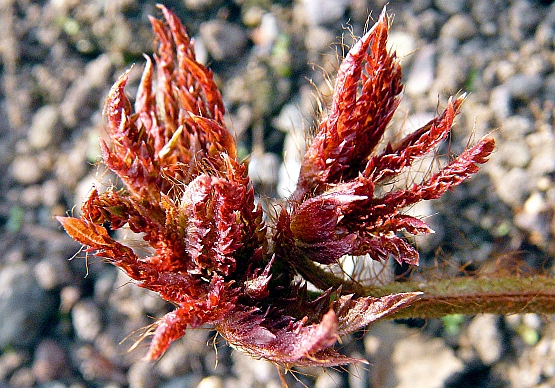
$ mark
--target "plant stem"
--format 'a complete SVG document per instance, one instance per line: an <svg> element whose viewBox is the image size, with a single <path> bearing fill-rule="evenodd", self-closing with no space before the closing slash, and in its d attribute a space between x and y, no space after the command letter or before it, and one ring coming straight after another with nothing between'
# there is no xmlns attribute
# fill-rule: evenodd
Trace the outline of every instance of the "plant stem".
<svg viewBox="0 0 555 388"><path fill-rule="evenodd" d="M338 277L307 259L301 258L298 263L298 270L306 279L322 290L341 286L344 293L353 293L359 296L370 296L379 297L395 293L422 291L423 295L409 306L387 317L391 319L414 318L435 318L453 314L473 315L483 313L490 313L503 315L523 313L555 314L555 279L544 275L493 277L475 277L469 276L445 279L438 279L422 281L393 282L382 286L366 287L354 282L350 282Z"/></svg>
<svg viewBox="0 0 555 388"><path fill-rule="evenodd" d="M495 278L479 277L464 277L421 282L415 281L391 283L382 287L367 288L367 295L378 296L401 292L422 291L423 295L409 306L388 317L392 319L407 318L435 318L452 314L462 314L471 315L483 313L490 313L503 315L525 313L555 314L555 279L541 275L521 277L516 276Z"/></svg>

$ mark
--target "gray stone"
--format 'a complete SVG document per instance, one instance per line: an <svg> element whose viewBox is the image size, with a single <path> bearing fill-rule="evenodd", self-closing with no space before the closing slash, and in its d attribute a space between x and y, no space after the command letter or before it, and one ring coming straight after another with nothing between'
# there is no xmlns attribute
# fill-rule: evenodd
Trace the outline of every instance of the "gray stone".
<svg viewBox="0 0 555 388"><path fill-rule="evenodd" d="M59 129L60 123L59 117L60 117L57 107L53 105L46 105L37 110L33 117L30 129L28 135L29 144L36 149L41 149L47 147L54 140Z"/></svg>
<svg viewBox="0 0 555 388"><path fill-rule="evenodd" d="M413 331L412 335L405 335L402 339L397 342L392 356L395 367L395 373L399 383L396 388L416 388L420 387L424 388L443 387L447 378L453 374L461 371L464 367L462 361L457 358L452 349L448 348L442 340L438 338L431 338L427 337L418 331Z"/></svg>
<svg viewBox="0 0 555 388"><path fill-rule="evenodd" d="M315 388L336 388L341 380L341 376L336 372L332 370L328 371L325 372L327 373L321 373L316 380L314 387Z"/></svg>
<svg viewBox="0 0 555 388"><path fill-rule="evenodd" d="M279 169L279 183L277 189L278 195L283 198L288 197L294 192L300 171L301 163L301 159L305 149L306 142L304 129L306 121L299 109L291 104L287 104L282 110L279 116L275 121L276 126L280 129L287 132L284 143L283 162Z"/></svg>
<svg viewBox="0 0 555 388"><path fill-rule="evenodd" d="M525 0L517 0L511 6L509 12L509 17L510 33L511 37L517 41L529 35L537 26L542 17L540 10L541 8L529 1Z"/></svg>
<svg viewBox="0 0 555 388"><path fill-rule="evenodd" d="M454 95L463 87L465 82L468 78L468 75L470 70L468 61L459 56L448 53L444 53L439 59L437 67L437 74L433 86L433 95Z"/></svg>
<svg viewBox="0 0 555 388"><path fill-rule="evenodd" d="M411 2L412 8L412 10L416 13L422 12L432 7L433 5L433 1L431 0L414 0Z"/></svg>
<svg viewBox="0 0 555 388"><path fill-rule="evenodd" d="M462 41L466 40L475 36L478 31L476 26L474 22L470 16L465 14L456 14L449 19L444 25L441 30L440 34L440 38L443 39Z"/></svg>
<svg viewBox="0 0 555 388"><path fill-rule="evenodd" d="M509 171L493 165L489 167L490 175L496 188L496 192L502 201L511 206L517 207L521 206L529 191L530 184L530 178L528 173L524 169L516 167L509 170Z"/></svg>
<svg viewBox="0 0 555 388"><path fill-rule="evenodd" d="M58 254L52 252L34 266L34 273L40 284L45 290L51 290L69 282L71 278L71 274L68 265L67 259Z"/></svg>
<svg viewBox="0 0 555 388"><path fill-rule="evenodd" d="M534 123L528 118L524 116L518 115L513 115L504 120L502 125L500 129L500 132L505 139L510 140L517 141L521 141L526 135L532 131L534 127Z"/></svg>
<svg viewBox="0 0 555 388"><path fill-rule="evenodd" d="M101 331L102 327L102 321L101 312L98 306L92 300L82 300L74 306L71 312L72 322L77 336L84 341L93 341Z"/></svg>
<svg viewBox="0 0 555 388"><path fill-rule="evenodd" d="M545 79L544 88L544 96L545 100L551 101L555 101L555 74L550 74L552 75L548 75Z"/></svg>
<svg viewBox="0 0 555 388"><path fill-rule="evenodd" d="M471 2L471 14L476 21L480 24L480 29L489 28L486 26L492 26L496 29L495 21L498 17L499 13L495 3L489 0L475 0Z"/></svg>
<svg viewBox="0 0 555 388"><path fill-rule="evenodd" d="M271 50L278 37L280 30L277 17L271 13L265 13L261 18L259 26L254 31L252 37L253 40L257 46L257 49L260 54L266 55L271 54Z"/></svg>
<svg viewBox="0 0 555 388"><path fill-rule="evenodd" d="M324 27L315 26L308 30L305 36L305 44L307 49L312 52L323 52L330 48L330 46L335 39L335 35L328 29Z"/></svg>
<svg viewBox="0 0 555 388"><path fill-rule="evenodd" d="M256 360L242 352L233 352L232 354L233 362L233 369L240 380L246 386L256 386L258 385L263 386L267 384L271 381L277 378L277 372L275 367L270 363L264 360Z"/></svg>
<svg viewBox="0 0 555 388"><path fill-rule="evenodd" d="M69 359L66 353L59 343L51 339L46 339L41 341L35 350L33 363L32 367L33 373L38 382L48 382L62 377L67 371L67 367Z"/></svg>
<svg viewBox="0 0 555 388"><path fill-rule="evenodd" d="M224 388L224 383L222 379L220 377L216 376L208 376L201 380L197 386L197 388Z"/></svg>
<svg viewBox="0 0 555 388"><path fill-rule="evenodd" d="M418 95L425 94L430 88L434 80L434 65L436 53L436 45L427 45L418 50L416 54L407 80L405 89L408 94L413 95Z"/></svg>
<svg viewBox="0 0 555 388"><path fill-rule="evenodd" d="M516 214L514 218L515 225L529 233L531 241L540 247L548 241L550 233L550 221L549 212L550 210L542 194L536 191L531 194L524 204L521 211Z"/></svg>
<svg viewBox="0 0 555 388"><path fill-rule="evenodd" d="M41 185L41 194L42 204L48 207L52 207L58 204L60 200L61 192L61 188L59 184L53 179L46 181Z"/></svg>
<svg viewBox="0 0 555 388"><path fill-rule="evenodd" d="M137 361L131 365L128 372L127 377L130 388L154 388L159 386L160 378L156 370L151 363L146 362L142 361Z"/></svg>
<svg viewBox="0 0 555 388"><path fill-rule="evenodd" d="M10 167L10 171L13 178L19 183L24 185L28 185L39 182L43 176L43 172L40 164L35 156L22 154L15 157Z"/></svg>
<svg viewBox="0 0 555 388"><path fill-rule="evenodd" d="M0 356L0 381L6 381L8 376L12 374L15 370L22 366L26 361L27 357L26 352L10 350L4 350Z"/></svg>
<svg viewBox="0 0 555 388"><path fill-rule="evenodd" d="M526 142L530 147L533 157L528 170L531 176L536 177L546 176L555 172L555 133L552 132L550 124L543 130L539 130L526 136Z"/></svg>
<svg viewBox="0 0 555 388"><path fill-rule="evenodd" d="M187 375L179 377L173 378L168 381L160 386L160 388L176 388L191 387L195 387L198 383L200 381L200 377L193 375Z"/></svg>
<svg viewBox="0 0 555 388"><path fill-rule="evenodd" d="M351 0L303 0L304 10L305 10L304 15L308 24L313 25L326 25L337 21L343 16Z"/></svg>
<svg viewBox="0 0 555 388"><path fill-rule="evenodd" d="M220 3L221 5L221 0L185 0L185 4L188 9L194 11L199 11L206 10L219 5Z"/></svg>
<svg viewBox="0 0 555 388"><path fill-rule="evenodd" d="M198 330L188 330L185 336L178 340L173 342L162 358L156 364L156 368L159 374L166 378L174 378L182 375L188 372L192 369L201 369L200 362L201 357L206 352L209 331L200 329Z"/></svg>
<svg viewBox="0 0 555 388"><path fill-rule="evenodd" d="M20 203L28 207L35 208L41 204L41 189L39 184L35 184L25 188L19 192L20 194Z"/></svg>
<svg viewBox="0 0 555 388"><path fill-rule="evenodd" d="M33 273L32 268L24 263L4 267L0 271L0 313L0 348L4 349L9 346L29 346L33 344L42 330L43 326L56 309L54 297L42 289Z"/></svg>
<svg viewBox="0 0 555 388"><path fill-rule="evenodd" d="M542 337L536 345L523 348L521 357L509 363L506 375L509 383L511 387L520 387L524 388L541 387L543 388L552 387L554 382L553 376L555 375L555 340L553 339L554 331L553 324L549 324L542 332Z"/></svg>
<svg viewBox="0 0 555 388"><path fill-rule="evenodd" d="M98 103L99 89L103 88L108 82L111 74L112 64L111 60L108 54L103 54L86 66L84 75L76 79L66 93L64 99L60 105L60 111L62 120L65 125L69 127L75 127L81 120L90 116Z"/></svg>
<svg viewBox="0 0 555 388"><path fill-rule="evenodd" d="M554 152L555 148L551 148L550 150L543 150L540 152L535 153L529 167L529 171L530 175L537 178L538 177L551 174L555 172L555 154Z"/></svg>
<svg viewBox="0 0 555 388"><path fill-rule="evenodd" d="M388 322L381 321L373 325L369 333L365 336L364 341L367 352L371 357L369 361L371 366L370 373L372 386L378 386L382 388L396 387L411 388L424 388L443 387L446 380L449 376L462 370L464 366L461 360L456 357L452 349L446 346L443 340L436 338L430 338L418 330L401 327Z"/></svg>
<svg viewBox="0 0 555 388"><path fill-rule="evenodd" d="M210 20L202 24L200 28L200 34L205 45L209 53L216 61L220 61L233 59L243 55L248 42L248 38L245 30L239 26L223 20Z"/></svg>
<svg viewBox="0 0 555 388"><path fill-rule="evenodd" d="M253 154L250 159L248 171L249 177L255 182L265 185L272 186L276 184L278 180L280 162L278 156L272 153L265 153L261 155Z"/></svg>
<svg viewBox="0 0 555 388"><path fill-rule="evenodd" d="M103 87L109 82L112 70L112 61L108 54L102 54L92 61L88 63L85 69L85 78L89 81L91 86L96 88Z"/></svg>
<svg viewBox="0 0 555 388"><path fill-rule="evenodd" d="M420 36L430 41L434 41L437 39L439 32L441 28L445 22L445 15L439 12L432 8L430 8L420 13L415 20L411 20L410 24L412 25L414 22L414 27L410 28L415 30L415 35Z"/></svg>
<svg viewBox="0 0 555 388"><path fill-rule="evenodd" d="M499 360L502 355L503 349L503 343L501 334L497 327L498 316L490 314L485 314L474 317L468 328L467 334L470 342L482 362L486 365L490 365Z"/></svg>
<svg viewBox="0 0 555 388"><path fill-rule="evenodd" d="M535 98L539 97L539 93L544 83L543 79L540 75L534 74L516 74L508 80L505 84L509 92L513 98L519 99L524 102L528 102Z"/></svg>
<svg viewBox="0 0 555 388"><path fill-rule="evenodd" d="M22 367L14 372L12 376L9 378L9 382L8 386L13 387L31 387L36 385L36 381L33 375L31 368L27 367Z"/></svg>
<svg viewBox="0 0 555 388"><path fill-rule="evenodd" d="M489 105L495 116L501 123L510 116L512 112L511 103L511 95L509 89L505 85L501 85L494 88L490 93Z"/></svg>
<svg viewBox="0 0 555 388"><path fill-rule="evenodd" d="M551 23L543 21L537 28L535 35L535 42L540 46L551 51L555 45L555 26Z"/></svg>
<svg viewBox="0 0 555 388"><path fill-rule="evenodd" d="M495 160L498 160L509 168L516 167L523 168L527 166L531 159L530 151L528 145L522 141L515 140L511 141L504 142L498 146L497 151L497 155L495 155Z"/></svg>
<svg viewBox="0 0 555 388"><path fill-rule="evenodd" d="M446 13L451 15L456 14L461 12L466 9L467 4L466 0L434 0L434 4L437 8Z"/></svg>
<svg viewBox="0 0 555 388"><path fill-rule="evenodd" d="M417 45L415 38L412 34L400 31L391 31L388 38L388 48L395 51L398 58L401 58L403 61L403 65L406 65L408 60L412 59L412 55Z"/></svg>
<svg viewBox="0 0 555 388"><path fill-rule="evenodd" d="M89 114L92 107L90 105L93 100L93 89L90 82L86 78L82 77L75 80L67 91L64 99L60 105L61 118L64 124L68 127L75 127L81 119L82 119L86 116L84 106L88 106Z"/></svg>

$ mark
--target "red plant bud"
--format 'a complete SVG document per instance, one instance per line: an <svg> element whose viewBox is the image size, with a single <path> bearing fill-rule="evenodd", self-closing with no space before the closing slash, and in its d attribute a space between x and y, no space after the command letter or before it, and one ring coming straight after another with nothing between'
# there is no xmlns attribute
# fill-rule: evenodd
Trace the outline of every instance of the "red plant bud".
<svg viewBox="0 0 555 388"><path fill-rule="evenodd" d="M122 190L111 189L101 194L94 189L83 205L81 218L57 217L70 236L127 273L139 286L152 290L177 307L155 323L147 359L156 359L189 328L212 325L233 347L284 366L334 366L363 360L343 356L333 348L338 338L408 306L420 293L398 293L377 298L342 295L342 287L326 290L312 301L305 282L316 278L300 268L310 259L324 265L335 263L341 256L369 254L372 258L418 264L418 252L397 234L402 231L412 234L432 232L423 220L402 214L403 209L419 201L436 198L478 171L478 164L486 162L494 147L493 139L483 139L431 177L411 187L377 196L375 188L433 150L448 134L463 98L451 100L443 114L395 145L389 144L381 151L376 150L401 97L401 66L386 46L389 24L384 9L377 23L350 50L339 69L329 116L320 123L319 129L304 158L297 189L274 222L267 229L261 208L255 204L254 191L247 175L247 166L238 160L234 138L225 128L223 102L210 71L196 61L193 46L178 18L163 6L159 6L167 22L150 18L159 46L153 60L147 58L134 109L124 92L128 74L121 76L110 92L105 109L110 140L101 144L103 161L125 184ZM146 257L140 257L132 248L116 240L107 232L126 226L142 236L152 249Z"/></svg>

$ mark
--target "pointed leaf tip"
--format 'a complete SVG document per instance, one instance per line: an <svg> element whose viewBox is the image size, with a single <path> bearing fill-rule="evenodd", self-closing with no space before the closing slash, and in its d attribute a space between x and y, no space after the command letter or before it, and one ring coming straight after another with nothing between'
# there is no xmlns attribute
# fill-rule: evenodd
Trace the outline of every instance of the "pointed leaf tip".
<svg viewBox="0 0 555 388"><path fill-rule="evenodd" d="M70 237L82 244L92 247L96 249L107 245L106 237L109 237L106 229L101 226L99 226L84 220L71 217L56 216L56 218L62 225Z"/></svg>

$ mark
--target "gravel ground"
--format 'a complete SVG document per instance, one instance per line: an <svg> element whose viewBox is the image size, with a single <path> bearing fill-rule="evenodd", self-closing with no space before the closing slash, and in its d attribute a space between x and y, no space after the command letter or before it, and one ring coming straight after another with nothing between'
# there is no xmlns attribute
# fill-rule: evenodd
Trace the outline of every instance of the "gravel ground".
<svg viewBox="0 0 555 388"><path fill-rule="evenodd" d="M103 1L55 0L51 1L5 0L0 2L0 171L0 312L0 385L14 387L280 387L277 373L271 365L231 350L209 330L191 331L156 363L144 363L145 343L128 352L143 328L170 308L154 295L130 284L123 274L91 256L86 264L76 245L52 218L79 204L92 185L108 186L113 178L98 164L103 102L114 79L133 64L129 92L133 96L144 61L142 54L152 52L152 36L147 15L160 16L153 3L129 0ZM446 259L448 270L470 262L470 268L519 261L549 271L555 254L555 5L548 1L452 0L391 1L387 9L395 16L390 40L404 61L405 96L392 127L408 130L427 120L454 92L470 92L455 130L442 154L461 152L471 136L493 135L499 147L483 172L442 199L414 210L429 215L437 234L418 240L424 266ZM347 0L186 0L165 3L180 16L196 40L199 59L213 67L226 101L230 126L235 131L242 155L251 154L251 174L260 192L268 196L287 195L298 163L298 154L316 115L316 98L330 98L325 76L334 74L343 43L350 45L352 33L362 35L369 15L377 16L385 1ZM555 387L555 326L549 318L529 314L501 317L487 315L398 323L380 322L367 335L345 341L345 351L366 357L371 364L342 370L303 370L289 378L291 386L342 387ZM434 162L424 161L424 170ZM435 161L448 158L437 154Z"/></svg>

